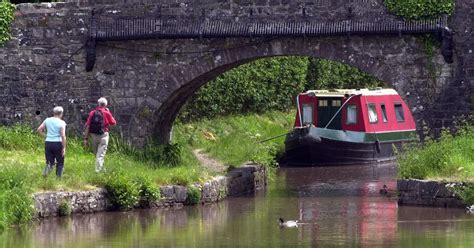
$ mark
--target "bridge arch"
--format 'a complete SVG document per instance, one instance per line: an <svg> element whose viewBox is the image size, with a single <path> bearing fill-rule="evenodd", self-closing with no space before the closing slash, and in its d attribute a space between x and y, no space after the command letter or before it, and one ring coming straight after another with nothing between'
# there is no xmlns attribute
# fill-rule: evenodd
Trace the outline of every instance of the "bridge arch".
<svg viewBox="0 0 474 248"><path fill-rule="evenodd" d="M420 43L412 36L400 38L391 36L383 37L366 37L355 36L351 37L303 38L283 38L264 40L245 40L244 45L240 42L234 47L201 56L192 63L182 65L180 69L170 71L166 76L165 81L172 82L164 95L162 89L149 93L146 100L139 106L137 112L132 120L134 126L148 121L148 125L141 125L144 129L131 130L131 137L140 137L144 134L153 133L153 137L160 142L168 142L171 137L170 133L175 119L181 108L192 95L201 87L224 72L243 64L262 58L280 56L303 56L323 58L351 65L380 79L396 89L407 101L416 114L422 92L417 88L427 80L425 69L419 64L426 64L428 59ZM439 53L439 60L440 66L447 66ZM144 112L149 114L144 116Z"/></svg>

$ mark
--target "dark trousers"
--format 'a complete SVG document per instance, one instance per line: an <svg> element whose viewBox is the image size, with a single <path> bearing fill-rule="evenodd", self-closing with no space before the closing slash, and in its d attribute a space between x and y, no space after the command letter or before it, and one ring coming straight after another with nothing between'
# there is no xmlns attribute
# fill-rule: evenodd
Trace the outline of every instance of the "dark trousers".
<svg viewBox="0 0 474 248"><path fill-rule="evenodd" d="M47 176L53 169L54 164L56 163L56 175L61 178L62 174L64 165L64 157L62 154L63 146L61 142L45 142L45 151L46 163L46 167L43 173L44 176Z"/></svg>

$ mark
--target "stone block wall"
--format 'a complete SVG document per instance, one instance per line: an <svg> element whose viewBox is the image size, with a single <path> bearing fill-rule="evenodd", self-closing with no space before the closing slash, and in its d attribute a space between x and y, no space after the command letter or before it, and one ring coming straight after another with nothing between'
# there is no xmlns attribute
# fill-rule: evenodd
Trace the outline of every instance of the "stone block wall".
<svg viewBox="0 0 474 248"><path fill-rule="evenodd" d="M399 194L398 204L403 205L421 206L430 207L455 208L462 208L466 207L462 200L453 193L449 191L446 187L446 183L434 181L416 180L409 179L407 180L397 180L397 189L400 195Z"/></svg>
<svg viewBox="0 0 474 248"><path fill-rule="evenodd" d="M72 213L90 213L104 211L110 208L111 204L107 196L107 191L104 189L98 189L96 190L80 192L46 192L38 193L34 195L34 204L38 217L56 216L58 212L59 205L64 202L68 202L71 207Z"/></svg>
<svg viewBox="0 0 474 248"><path fill-rule="evenodd" d="M427 67L428 58L420 41L414 36L388 36L384 35L320 37L310 38L280 37L273 39L239 38L213 39L172 39L100 42L96 49L96 63L93 71L86 72L86 53L83 48L90 35L92 15L127 16L162 15L179 19L193 18L208 19L218 18L248 24L258 20L273 21L290 21L308 18L317 22L334 21L350 18L359 21L373 21L398 18L386 12L382 0L356 0L352 1L334 0L299 1L277 0L160 0L70 0L60 3L18 4L12 29L13 39L0 49L0 125L10 125L21 122L36 127L49 115L56 104L65 107L65 120L68 124L68 131L78 134L82 132L88 112L95 107L97 99L102 96L106 96L119 125L114 129L135 144L142 145L151 137L161 142L168 142L174 120L181 107L200 87L224 72L237 66L264 57L290 55L309 56L329 59L354 66L384 81L399 92L409 105L419 125L424 122L437 131L444 126L449 126L458 116L471 114L473 109L472 84L474 77L474 59L473 26L474 2L470 0L457 0L455 15L450 18L449 26L454 30L454 64L447 64L444 60L440 49L436 49L433 58L437 73L434 83ZM143 53L127 49L149 51ZM197 51L209 51L204 53L188 53Z"/></svg>
<svg viewBox="0 0 474 248"><path fill-rule="evenodd" d="M228 176L219 176L201 185L196 186L201 189L201 198L200 203L205 204L219 201L229 196L233 196L251 192L266 187L266 172L265 167L249 164L231 171ZM34 195L34 204L36 211L36 216L43 217L57 216L59 205L63 202L69 202L73 214L84 214L111 210L113 208L106 189L97 189L97 190L78 192L42 192ZM136 208L158 208L181 207L187 203L188 193L187 187L176 185L169 185L160 187L161 195L161 199L156 202L152 202L141 200L137 203Z"/></svg>

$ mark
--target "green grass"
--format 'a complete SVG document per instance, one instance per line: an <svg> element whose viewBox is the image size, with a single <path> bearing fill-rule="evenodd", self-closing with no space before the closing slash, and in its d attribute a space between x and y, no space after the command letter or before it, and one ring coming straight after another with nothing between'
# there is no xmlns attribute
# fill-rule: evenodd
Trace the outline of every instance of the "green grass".
<svg viewBox="0 0 474 248"><path fill-rule="evenodd" d="M284 136L264 143L259 143L259 141L288 132L292 127L294 116L293 112L269 112L261 115L250 114L225 117L220 117L208 120L203 120L190 123L178 123L174 126L173 133L174 138L173 141L183 145L184 150L187 151L198 148L202 149L213 157L218 159L227 165L234 166L239 166L248 161L252 161L269 166L274 166L276 162L275 158L283 149L283 144Z"/></svg>
<svg viewBox="0 0 474 248"><path fill-rule="evenodd" d="M402 178L433 179L451 181L474 181L474 126L468 126L463 128L454 136L446 132L437 140L429 140L422 145L416 144L412 144L405 147L405 152L399 155L399 161L400 166L399 175Z"/></svg>
<svg viewBox="0 0 474 248"><path fill-rule="evenodd" d="M405 178L426 179L450 182L464 182L452 189L469 205L474 204L474 125L466 125L458 130L455 136L445 131L438 140L429 140L422 145L416 144L412 144L405 147L405 151L399 155L399 178Z"/></svg>
<svg viewBox="0 0 474 248"><path fill-rule="evenodd" d="M20 224L29 222L33 218L32 193L41 191L78 190L88 190L103 186L112 192L113 201L118 209L130 209L138 200L139 196L155 200L160 197L158 186L169 184L189 185L193 183L202 183L216 174L202 166L191 152L196 149L204 149L207 153L228 165L239 166L247 161L253 161L269 166L276 166L275 157L283 147L283 137L261 144L257 142L269 137L287 132L291 126L293 114L281 112L272 112L258 116L253 114L224 117L183 124L179 123L174 126L174 145L157 147L150 145L141 149L131 146L116 136L111 139L105 165L107 171L99 174L95 172L95 158L88 148L83 147L80 140L76 138L69 138L64 167L63 178L57 179L54 171L46 178L41 177L45 165L43 138L37 135L31 128L24 126L0 127L0 187L0 230L11 224Z"/></svg>

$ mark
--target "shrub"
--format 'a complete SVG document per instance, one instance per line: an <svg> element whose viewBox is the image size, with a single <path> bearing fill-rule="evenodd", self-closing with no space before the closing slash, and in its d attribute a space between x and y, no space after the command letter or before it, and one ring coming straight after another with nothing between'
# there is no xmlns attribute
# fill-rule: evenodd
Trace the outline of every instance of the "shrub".
<svg viewBox="0 0 474 248"><path fill-rule="evenodd" d="M144 162L152 162L150 165L155 168L162 166L176 166L181 163L182 149L181 145L177 144L166 144L162 145L151 142L147 143L143 148L139 148L126 141L117 134L111 134L111 141L109 147L110 152L124 155L132 157L139 161Z"/></svg>
<svg viewBox="0 0 474 248"><path fill-rule="evenodd" d="M62 201L61 201L58 207L58 215L61 216L67 216L71 215L72 211L72 207L69 201L65 200L64 200Z"/></svg>
<svg viewBox="0 0 474 248"><path fill-rule="evenodd" d="M201 190L197 187L193 186L189 186L187 189L187 201L186 199L187 204L194 205L198 204L200 202L201 198Z"/></svg>
<svg viewBox="0 0 474 248"><path fill-rule="evenodd" d="M404 147L404 151L398 155L398 160L400 165L399 174L400 178L410 178L425 179L430 177L439 178L445 178L451 180L461 181L472 180L474 177L474 146L471 145L474 143L474 127L469 125L459 129L456 134L452 134L446 131L442 133L441 137L437 140L428 139L424 144L409 144Z"/></svg>
<svg viewBox="0 0 474 248"><path fill-rule="evenodd" d="M9 40L10 40L11 36L11 23L13 23L15 6L8 1L6 0L1 0L0 3L0 47Z"/></svg>
<svg viewBox="0 0 474 248"><path fill-rule="evenodd" d="M267 143L265 144L257 144L255 147L254 153L251 158L251 162L252 161L258 164L270 167L276 167L278 166L277 159L278 161L278 156L282 153L283 147L273 143Z"/></svg>
<svg viewBox="0 0 474 248"><path fill-rule="evenodd" d="M398 15L407 19L429 19L438 17L441 15L446 14L450 15L453 13L455 5L455 0L435 0L437 1L429 0L385 0L385 4L389 11L393 12L394 14Z"/></svg>
<svg viewBox="0 0 474 248"><path fill-rule="evenodd" d="M14 164L8 164L3 166L2 165L0 176L0 189L5 189L9 190L11 189L18 188L29 187L32 183L28 177L28 175L32 173L28 167L22 166L18 166Z"/></svg>
<svg viewBox="0 0 474 248"><path fill-rule="evenodd" d="M351 88L368 88L381 87L385 85L384 82L358 69L347 64L344 64L329 60L317 58L310 58L309 61L305 90L314 89L328 89Z"/></svg>
<svg viewBox="0 0 474 248"><path fill-rule="evenodd" d="M474 205L474 183L451 183L446 185L446 187L456 194L469 206Z"/></svg>
<svg viewBox="0 0 474 248"><path fill-rule="evenodd" d="M362 88L382 86L383 82L354 67L333 61L317 58L287 56L281 57L263 58L228 71L200 88L181 110L179 114L178 119L184 122L233 114L252 113L261 113L269 111L284 111L294 106L295 97L303 91L311 89L346 88Z"/></svg>
<svg viewBox="0 0 474 248"><path fill-rule="evenodd" d="M162 146L162 162L172 166L175 166L181 163L181 155L182 149L181 145L177 144L167 144Z"/></svg>
<svg viewBox="0 0 474 248"><path fill-rule="evenodd" d="M145 199L149 201L156 201L160 199L161 197L161 193L159 187L151 181L151 179L144 177L140 177L136 179L136 182L140 185L139 192L140 196Z"/></svg>
<svg viewBox="0 0 474 248"><path fill-rule="evenodd" d="M3 192L0 192L0 232L4 230L8 225L8 214L5 210L5 195L7 195Z"/></svg>
<svg viewBox="0 0 474 248"><path fill-rule="evenodd" d="M17 125L10 127L4 126L0 126L0 148L11 150L16 150L14 149L23 150L35 150L42 149L44 146L42 139L28 126L24 125Z"/></svg>
<svg viewBox="0 0 474 248"><path fill-rule="evenodd" d="M460 196L466 204L470 206L473 205L474 205L474 184L471 183L462 190L461 191L459 194Z"/></svg>
<svg viewBox="0 0 474 248"><path fill-rule="evenodd" d="M136 181L129 178L125 176L120 173L112 173L108 178L106 182L105 187L109 194L110 194L110 198L112 203L117 209L124 210L129 210L133 208L138 202L140 193L140 185Z"/></svg>
<svg viewBox="0 0 474 248"><path fill-rule="evenodd" d="M233 114L248 113L261 113L271 110L285 110L293 106L294 99L296 95L304 90L304 86L306 82L306 74L308 61L307 57L278 57L261 59L247 64L242 65L232 70L227 71L219 77L205 85L195 93L193 97L181 110L178 118L186 122L193 120Z"/></svg>
<svg viewBox="0 0 474 248"><path fill-rule="evenodd" d="M34 213L33 199L31 194L29 190L25 188L21 187L17 187L3 192L3 197L1 197L0 208L0 212L3 213L3 218L1 215L0 222L5 223L2 225L9 224L23 224L27 223L33 219Z"/></svg>

